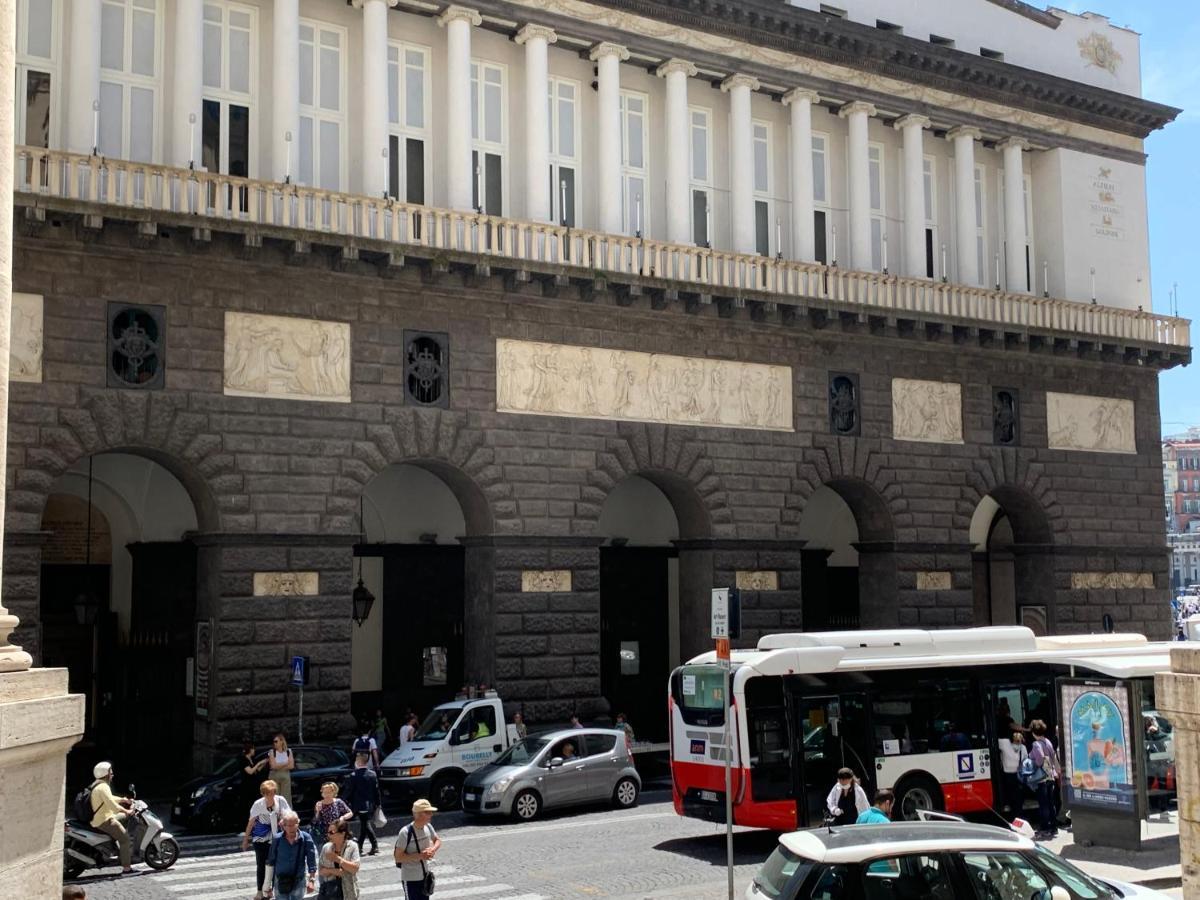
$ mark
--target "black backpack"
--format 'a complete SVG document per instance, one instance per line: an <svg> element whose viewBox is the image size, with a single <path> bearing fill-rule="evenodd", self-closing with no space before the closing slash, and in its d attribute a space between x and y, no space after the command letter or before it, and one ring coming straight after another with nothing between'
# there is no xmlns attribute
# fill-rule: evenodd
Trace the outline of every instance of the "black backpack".
<svg viewBox="0 0 1200 900"><path fill-rule="evenodd" d="M364 735L355 740L353 747L353 753L356 755L361 753L364 754L370 754L370 741L369 737Z"/></svg>
<svg viewBox="0 0 1200 900"><path fill-rule="evenodd" d="M77 793L73 801L73 807L74 817L86 825L90 822L95 813L91 800L92 790L98 782L93 782Z"/></svg>

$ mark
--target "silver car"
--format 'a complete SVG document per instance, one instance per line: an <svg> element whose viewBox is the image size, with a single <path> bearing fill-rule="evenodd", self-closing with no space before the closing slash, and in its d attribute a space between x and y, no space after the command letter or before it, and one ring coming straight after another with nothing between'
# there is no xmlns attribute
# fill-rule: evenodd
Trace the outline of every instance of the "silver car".
<svg viewBox="0 0 1200 900"><path fill-rule="evenodd" d="M491 815L510 815L519 820L532 820L545 809L609 801L618 808L629 808L637 803L641 785L623 730L586 728L565 730L532 735L510 747L492 762L468 776L463 786L463 809L469 813Z"/></svg>

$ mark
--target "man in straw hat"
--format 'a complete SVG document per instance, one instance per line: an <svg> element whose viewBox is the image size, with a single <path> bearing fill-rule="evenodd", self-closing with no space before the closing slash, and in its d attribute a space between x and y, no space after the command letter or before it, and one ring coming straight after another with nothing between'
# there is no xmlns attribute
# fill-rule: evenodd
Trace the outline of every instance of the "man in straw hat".
<svg viewBox="0 0 1200 900"><path fill-rule="evenodd" d="M413 821L400 830L394 849L394 861L400 869L406 900L427 900L432 892L433 874L429 867L443 843L431 824L433 813L438 811L427 799L418 799L412 806Z"/></svg>

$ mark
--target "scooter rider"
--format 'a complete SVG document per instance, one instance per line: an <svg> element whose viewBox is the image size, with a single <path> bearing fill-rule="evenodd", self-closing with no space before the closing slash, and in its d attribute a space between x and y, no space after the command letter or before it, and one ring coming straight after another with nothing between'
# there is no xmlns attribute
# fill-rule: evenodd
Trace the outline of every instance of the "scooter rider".
<svg viewBox="0 0 1200 900"><path fill-rule="evenodd" d="M129 817L128 812L132 804L130 799L117 797L112 793L111 786L114 775L111 762L100 762L92 769L95 780L91 793L90 801L94 815L89 824L93 829L106 833L117 843L123 875L132 872L131 860L132 846L129 834L124 826Z"/></svg>

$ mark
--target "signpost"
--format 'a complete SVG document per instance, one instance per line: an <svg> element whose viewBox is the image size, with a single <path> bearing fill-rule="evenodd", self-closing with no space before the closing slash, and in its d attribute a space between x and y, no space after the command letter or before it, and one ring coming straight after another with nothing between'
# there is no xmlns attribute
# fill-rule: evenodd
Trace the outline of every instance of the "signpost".
<svg viewBox="0 0 1200 900"><path fill-rule="evenodd" d="M728 899L734 900L733 835L732 826L732 779L731 772L733 751L731 721L731 670L730 639L739 636L740 620L740 598L736 589L716 588L711 592L711 636L716 642L716 653L722 674L723 719L724 725L724 773Z"/></svg>
<svg viewBox="0 0 1200 900"><path fill-rule="evenodd" d="M289 684L299 689L298 730L298 743L303 745L303 706L304 686L308 679L308 658L303 656L295 656L291 658Z"/></svg>

